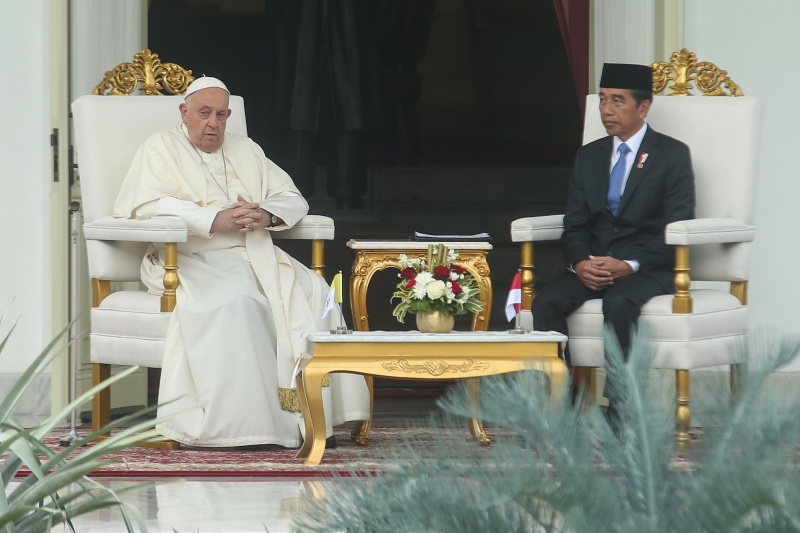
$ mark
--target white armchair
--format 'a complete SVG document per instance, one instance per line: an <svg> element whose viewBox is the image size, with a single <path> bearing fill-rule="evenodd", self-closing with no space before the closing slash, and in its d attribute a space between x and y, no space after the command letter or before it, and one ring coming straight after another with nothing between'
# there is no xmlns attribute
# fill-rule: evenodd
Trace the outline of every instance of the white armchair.
<svg viewBox="0 0 800 533"><path fill-rule="evenodd" d="M696 184L696 219L670 223L666 229L666 242L676 248L676 294L653 298L642 309L639 324L649 328L654 351L653 368L676 369L678 446L687 444L691 417L689 409L689 371L700 368L738 364L736 346L748 328L747 286L750 275L750 257L755 234L754 217L762 122L762 107L757 99L750 97L722 98L657 96L646 120L654 129L683 141L691 148ZM587 397L595 397L596 369L604 365L602 300L590 300L568 318L571 361L579 374L581 385L592 391ZM523 271L523 305L528 310L533 296L533 242L559 239L563 230L561 215L516 219L511 226L512 240L522 243L521 267ZM587 143L606 135L598 110L598 95L588 95L587 100L583 142ZM673 61L684 74L696 65L694 55L684 51L673 55ZM656 92L666 84L656 75L654 81ZM703 68L726 75L709 62ZM689 261L690 247L692 258L690 271Z"/></svg>
<svg viewBox="0 0 800 533"><path fill-rule="evenodd" d="M91 315L90 356L93 367L93 383L97 384L110 377L110 365L135 365L154 368L161 368L169 316L175 304L175 291L178 285L177 258L178 243L187 241L187 228L183 222L167 217L144 220L119 219L112 216L114 201L138 147L153 133L176 126L180 121L179 106L182 96L102 96L97 94L79 97L72 105L77 156L83 198L84 230L93 295ZM166 243L165 294L161 297L137 290L111 291L111 282L139 281L141 261L150 242ZM334 222L328 217L308 215L290 230L274 233L273 238L312 240L312 269L324 276L324 240L334 239ZM99 429L110 420L110 392L106 389L94 398L92 418L93 429ZM230 104L233 113L227 123L227 131L243 135L247 133L243 98L231 95ZM178 444L170 441L164 447L176 448ZM152 57L148 50L136 56Z"/></svg>

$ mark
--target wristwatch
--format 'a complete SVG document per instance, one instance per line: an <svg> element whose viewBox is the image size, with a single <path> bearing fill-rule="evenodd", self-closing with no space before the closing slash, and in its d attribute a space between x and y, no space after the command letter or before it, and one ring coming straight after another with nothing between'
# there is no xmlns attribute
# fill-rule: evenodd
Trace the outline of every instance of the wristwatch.
<svg viewBox="0 0 800 533"><path fill-rule="evenodd" d="M278 217L274 214L272 214L270 222L270 227L278 225Z"/></svg>

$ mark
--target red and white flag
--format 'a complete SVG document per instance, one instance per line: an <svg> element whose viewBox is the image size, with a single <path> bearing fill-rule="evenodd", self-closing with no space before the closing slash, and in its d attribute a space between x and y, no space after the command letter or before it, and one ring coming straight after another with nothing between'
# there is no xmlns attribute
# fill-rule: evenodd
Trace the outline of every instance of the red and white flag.
<svg viewBox="0 0 800 533"><path fill-rule="evenodd" d="M508 322L515 318L522 308L521 274L518 272L514 276L509 293L507 298L505 310Z"/></svg>

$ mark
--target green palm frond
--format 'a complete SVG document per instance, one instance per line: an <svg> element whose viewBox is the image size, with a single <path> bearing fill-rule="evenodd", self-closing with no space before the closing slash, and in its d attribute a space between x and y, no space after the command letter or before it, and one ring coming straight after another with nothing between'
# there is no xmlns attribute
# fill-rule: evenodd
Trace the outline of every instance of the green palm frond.
<svg viewBox="0 0 800 533"><path fill-rule="evenodd" d="M147 531L142 513L121 501L119 494L92 481L87 475L110 462L105 456L148 441L162 440L161 432L154 427L185 412L162 418L146 418L160 406L150 407L117 420L70 445L57 451L44 444L43 440L75 408L92 398L95 394L138 369L134 367L124 370L100 385L94 386L34 428L23 429L15 421L13 415L14 409L36 379L68 345L60 349L55 349L70 329L71 323L46 346L23 373L4 399L0 403L0 453L7 453L0 466L0 476L4 489L0 495L0 533L49 532L54 526L80 515L99 509L113 507L119 509L121 520L126 531ZM0 342L0 356L16 326L15 322ZM10 485L24 465L31 473ZM110 433L107 438L88 447L82 447L100 435ZM7 315L7 310L0 322L1 327Z"/></svg>
<svg viewBox="0 0 800 533"><path fill-rule="evenodd" d="M581 533L632 532L800 532L800 422L800 404L797 393L790 395L766 380L800 353L800 341L756 331L742 347L741 361L750 362L743 387L735 397L721 385L693 395L693 403L703 418L702 445L686 452L675 452L674 385L663 372L655 375L650 371L651 352L646 331L634 332L629 357L626 361L616 340L608 330L606 366L614 412L610 417L598 406L582 410L568 398L554 401L547 397L547 377L536 370L481 379L480 407L471 409L466 387L451 387L440 403L446 414L430 421L430 427L463 426L465 418L476 417L493 428L494 443L485 449L470 441L437 435L435 443L417 441L411 428L405 444L387 453L386 462L397 466L386 473L364 475L365 465L353 465L352 475L340 480L308 516L298 519L298 525L311 531L418 532L484 532L488 531Z"/></svg>

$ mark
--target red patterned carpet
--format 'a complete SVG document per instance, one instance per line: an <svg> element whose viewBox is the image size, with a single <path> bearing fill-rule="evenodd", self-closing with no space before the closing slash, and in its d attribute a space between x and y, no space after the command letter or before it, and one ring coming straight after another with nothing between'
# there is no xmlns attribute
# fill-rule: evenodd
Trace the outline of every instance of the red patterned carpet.
<svg viewBox="0 0 800 533"><path fill-rule="evenodd" d="M350 428L335 428L334 432L338 445L335 449L327 449L320 466L303 466L303 459L295 459L297 450L271 446L254 447L246 449L183 447L178 450L162 450L147 448L135 448L105 456L114 461L91 474L92 477L124 477L145 476L149 477L232 476L301 476L305 477L330 476L337 472L346 475L350 474L349 465L359 465L373 471L380 471L392 467L380 458L388 450L403 443L403 435L411 431L416 438L431 438L432 428L394 428L373 428L368 446L357 446L350 436ZM471 440L468 428L446 428L447 439ZM45 443L54 448L58 447L60 437L69 432L63 428L55 430ZM86 434L87 430L78 429L79 434ZM28 470L20 470L21 475L27 474Z"/></svg>

